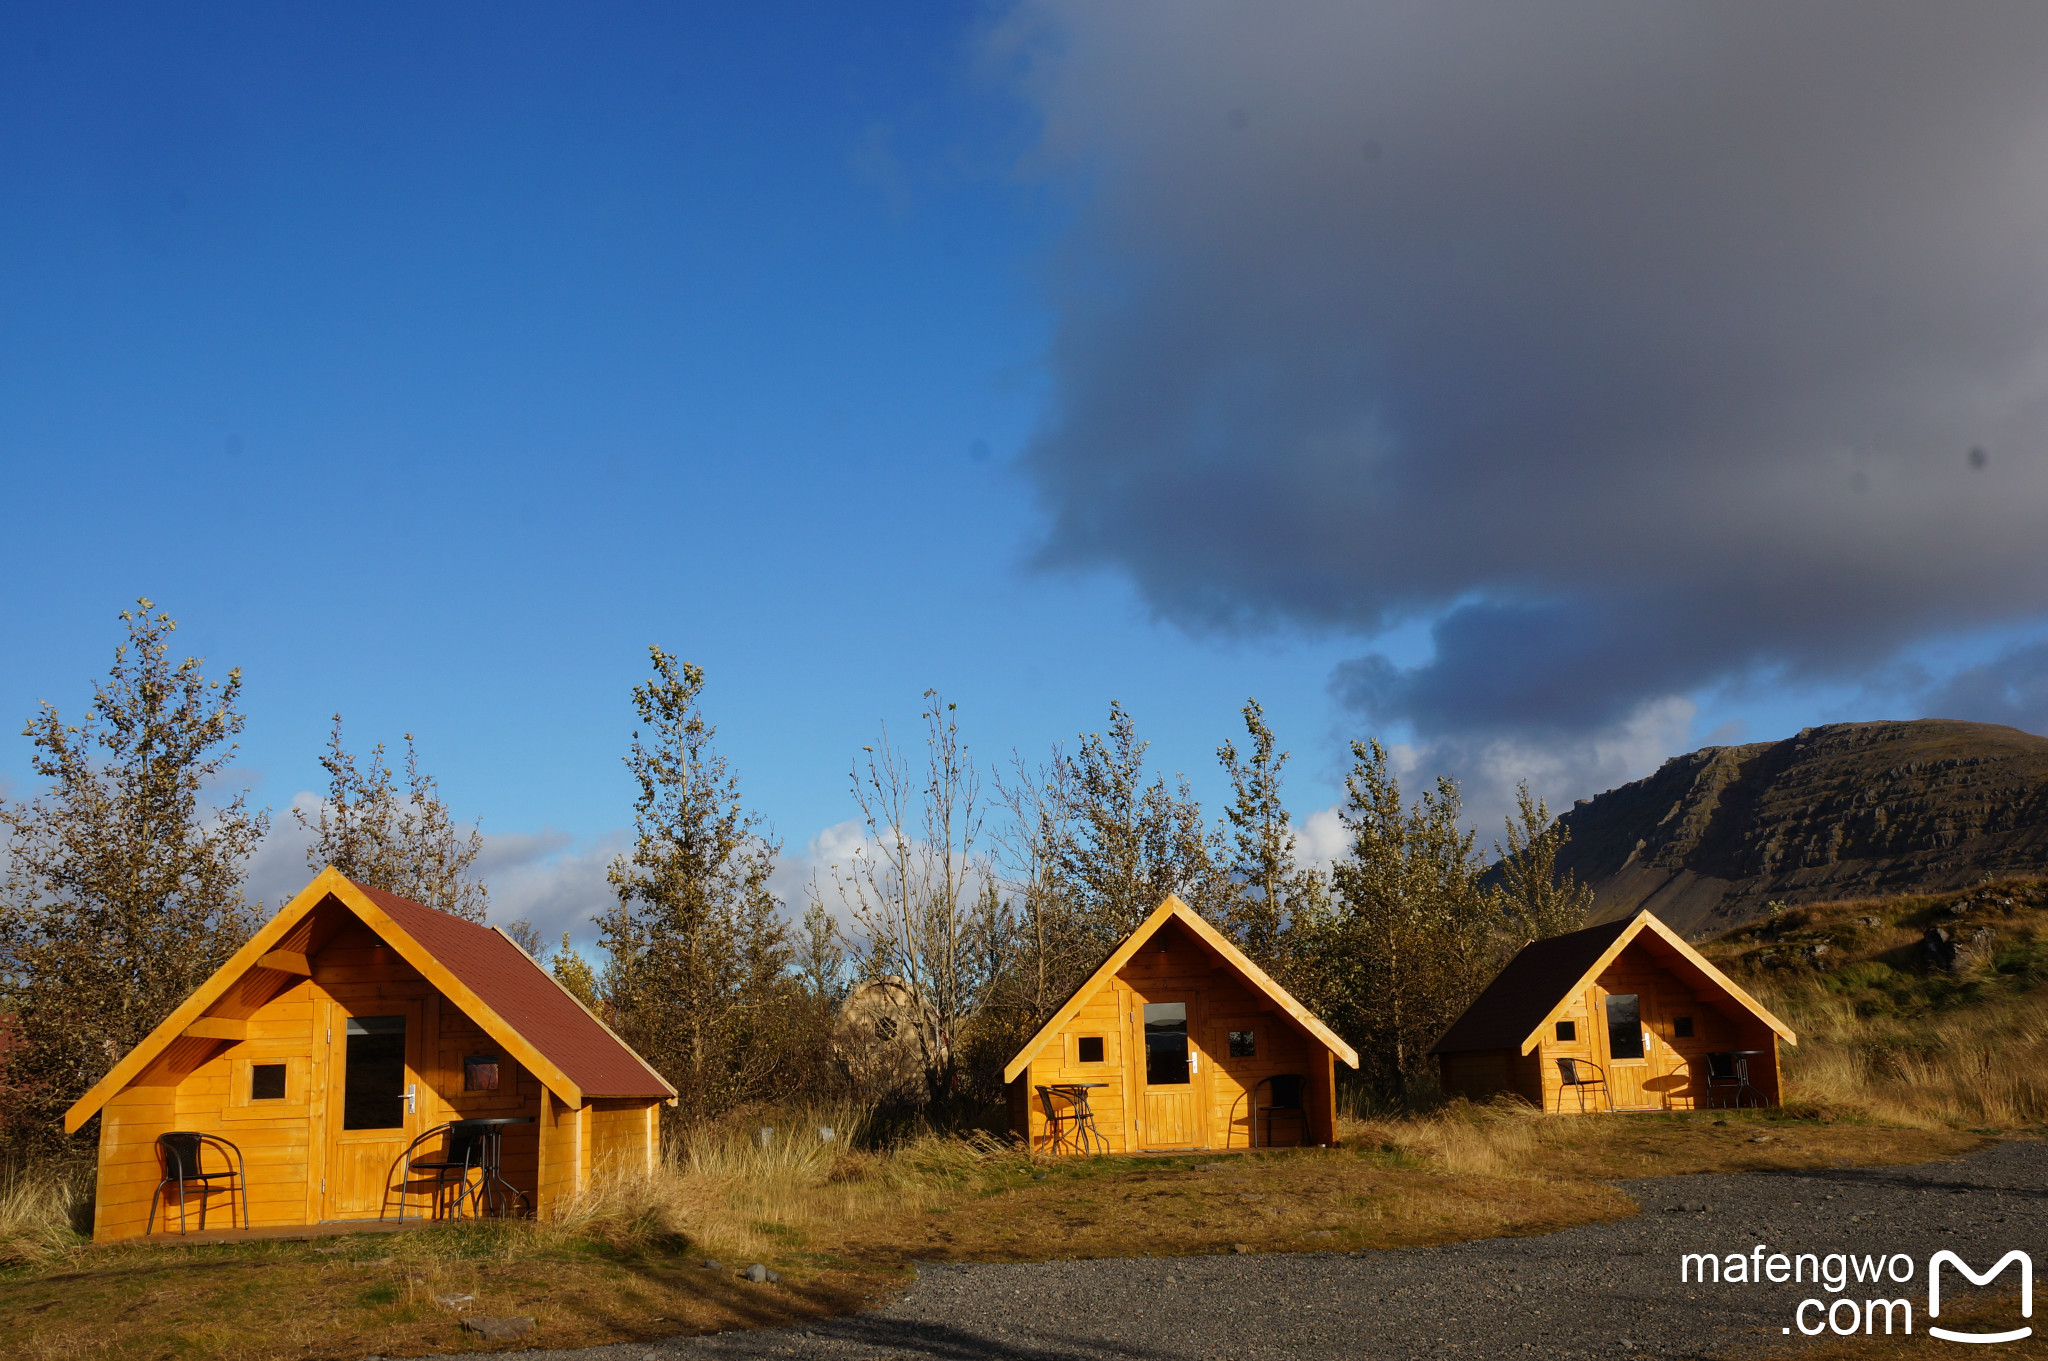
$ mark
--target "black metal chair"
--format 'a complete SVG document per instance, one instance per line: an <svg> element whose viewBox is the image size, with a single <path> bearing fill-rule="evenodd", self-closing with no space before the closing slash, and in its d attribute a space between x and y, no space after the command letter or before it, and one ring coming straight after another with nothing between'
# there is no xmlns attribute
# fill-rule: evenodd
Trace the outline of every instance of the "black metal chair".
<svg viewBox="0 0 2048 1361"><path fill-rule="evenodd" d="M1746 1100L1759 1108L1765 1104L1761 1094L1749 1083L1746 1057L1733 1052L1708 1052L1706 1056L1707 1068L1707 1103L1710 1108L1720 1108L1722 1096L1731 1099L1735 1108L1742 1108Z"/></svg>
<svg viewBox="0 0 2048 1361"><path fill-rule="evenodd" d="M1606 1099L1608 1112L1612 1112L1613 1104L1605 1073L1598 1065L1583 1059L1559 1056L1556 1060L1560 1076L1559 1108L1561 1112L1565 1087L1572 1089L1577 1099L1580 1113L1586 1113L1589 1092ZM1599 1108L1597 1098L1593 1109L1597 1112Z"/></svg>
<svg viewBox="0 0 2048 1361"><path fill-rule="evenodd" d="M1070 1092L1061 1091L1047 1085L1038 1085L1035 1089L1039 1096L1046 1123L1048 1150L1055 1154L1065 1151L1081 1151L1077 1148L1080 1119L1079 1104ZM1064 1109L1058 1103L1064 1101Z"/></svg>
<svg viewBox="0 0 2048 1361"><path fill-rule="evenodd" d="M1296 1147L1305 1145L1308 1130L1306 1110L1302 1095L1306 1080L1302 1074L1277 1074L1261 1079L1255 1083L1251 1094L1253 1147L1272 1146L1272 1121L1275 1116L1292 1116L1298 1122L1299 1136ZM1268 1103L1259 1104L1258 1093L1261 1087L1268 1088ZM1264 1116L1265 1142L1262 1146L1259 1140L1260 1119Z"/></svg>
<svg viewBox="0 0 2048 1361"><path fill-rule="evenodd" d="M446 1192L451 1183L456 1187L453 1209L455 1216L461 1219L465 1202L473 1199L481 1183L472 1183L471 1173L484 1174L489 1133L485 1128L467 1127L460 1121L438 1125L422 1133L406 1150L404 1179L400 1196L399 1219L403 1222L414 1180L431 1178L432 1218L443 1218L449 1210ZM438 1135L444 1139L439 1158L422 1159L415 1156L421 1145ZM481 1204L475 1207L480 1216Z"/></svg>
<svg viewBox="0 0 2048 1361"><path fill-rule="evenodd" d="M180 1215L180 1235L187 1233L186 1204L188 1189L200 1192L200 1230L205 1231L210 1195L218 1191L227 1192L231 1228L235 1225L235 1194L239 1190L242 1202L240 1228L249 1228L246 1180L241 1152L234 1144L217 1136L191 1131L173 1131L159 1135L155 1143L161 1174L144 1226L148 1234L158 1206L167 1186L176 1185ZM206 1173L202 1166L203 1149L209 1144L218 1148L227 1170Z"/></svg>

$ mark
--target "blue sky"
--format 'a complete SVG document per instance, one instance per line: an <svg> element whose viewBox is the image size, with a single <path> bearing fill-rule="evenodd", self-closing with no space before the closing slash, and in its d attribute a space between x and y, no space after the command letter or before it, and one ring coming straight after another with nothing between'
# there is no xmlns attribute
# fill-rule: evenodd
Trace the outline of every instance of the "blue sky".
<svg viewBox="0 0 2048 1361"><path fill-rule="evenodd" d="M501 901L569 926L631 807L620 759L651 642L708 668L708 707L749 794L796 853L847 816L846 764L884 719L909 730L927 685L954 697L980 754L1039 753L1128 705L1160 762L1216 797L1213 751L1255 694L1296 756L1294 799L1303 815L1333 802L1344 739L1373 730L1468 778L1488 817L1515 776L1568 803L1710 738L1779 736L1806 722L1942 711L1974 695L1972 716L2031 722L2041 618L2034 455L2040 433L2038 279L2007 309L1921 315L1922 289L1900 285L1900 335L1954 334L1952 349L1784 363L1772 402L1723 427L1583 324L1537 350L1511 348L1529 277L1579 277L1589 318L1611 282L1566 246L1489 283L1482 263L1432 283L1413 242L1455 237L1423 211L1484 214L1500 167L1435 147L1427 174L1403 166L1447 88L1474 108L1509 33L1434 32L1410 10L1307 6L1281 24L1242 7L961 6L491 7L12 7L0 21L0 474L0 717L81 708L138 594L173 612L189 649L247 677L243 775L274 809L312 788L330 714L362 745L412 732L456 811L495 837ZM1903 157L1942 164L2028 260L2044 216L2004 168L1956 172L1941 140L2041 127L2020 40L1987 21L1972 40L2016 56L1979 74L1990 92ZM1624 494L1616 434L1559 403L1525 427L1566 430L1503 473L1486 411L1531 412L1509 371L1568 394L1628 370L1628 456L1655 446L1660 480ZM1941 534L1872 564L1869 521L1773 520L1790 467L1868 515L1889 489ZM1848 304L1909 251L1931 295L1981 300L1947 265L1983 243L1912 235L1870 244L1816 309L1849 328ZM1643 217L1630 288L1670 295L1680 274L1774 281L1792 254L1670 263L1673 230ZM1560 5L1518 79L1614 109L1641 92L1585 90L1568 37L1598 11ZM1353 219L1310 154L1330 129L1393 205ZM1717 34L1638 34L1642 65L1754 48L1751 10ZM1969 61L1888 20L1836 61L1878 69L1893 42L1930 68ZM1319 57L1427 58L1435 81L1361 77L1370 108ZM1860 198L1849 182L1780 225L1825 241ZM1600 701L1563 711L1487 688L1524 672ZM1424 459L1363 503L1331 471ZM1610 469L1551 506L1522 469ZM1873 127L1933 99L1908 80L1868 111ZM30 792L27 743L0 742L0 781ZM1696 374L1699 355L1660 332L1636 348ZM1757 582L1841 624L1817 640ZM1770 34L1789 53L1827 49L1820 24ZM1443 314L1509 337L1486 343L1433 334ZM1579 165L1556 175L1582 205L1606 190ZM1675 129L1717 117L1706 95L1665 112ZM1902 364L1948 393L1897 399ZM287 848L262 868L266 893L298 873ZM1706 505L1641 535L1642 509ZM1781 414L1837 405L1820 436ZM2007 143L2023 169L2038 164L2038 131ZM1982 441L1995 459L1974 482L1962 450ZM1516 508L1557 526L1549 538L1514 529ZM1773 303L1718 318L1736 337ZM1698 654L1659 627L1694 619ZM1367 356L1325 383L1330 355ZM1953 410L1971 382L1999 395Z"/></svg>

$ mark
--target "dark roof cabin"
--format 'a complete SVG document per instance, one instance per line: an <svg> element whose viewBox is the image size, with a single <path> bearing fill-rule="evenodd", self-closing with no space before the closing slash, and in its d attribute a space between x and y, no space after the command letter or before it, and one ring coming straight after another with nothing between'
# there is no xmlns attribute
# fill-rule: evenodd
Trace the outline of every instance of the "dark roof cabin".
<svg viewBox="0 0 2048 1361"><path fill-rule="evenodd" d="M1778 1042L1797 1043L1794 1032L1654 916L1645 910L1630 918L1535 942L1522 950L1435 1045L1444 1091L1477 1101L1510 1091L1549 1111L1702 1109L1724 1101L1776 1105L1782 1100ZM1578 1075L1590 1063L1605 1085L1582 1089L1566 1084L1567 1069ZM1727 1075L1740 1069L1749 1090L1741 1091ZM1734 1055L1740 1063L1718 1058L1719 1077L1708 1055Z"/></svg>
<svg viewBox="0 0 2048 1361"><path fill-rule="evenodd" d="M359 884L327 868L66 1114L68 1132L100 1114L95 1241L136 1236L180 1223L165 1191L159 1137L177 1130L223 1140L241 1153L244 1194L209 1197L208 1226L295 1226L432 1213L447 1190L407 1178L407 1148L425 1162L444 1151L434 1127L459 1120L495 1120L505 1207L544 1215L601 1169L651 1170L658 1151L658 1107L676 1096L671 1086L504 933ZM200 1171L216 1172L232 1161L217 1144L199 1150Z"/></svg>
<svg viewBox="0 0 2048 1361"><path fill-rule="evenodd" d="M1005 1067L1012 1130L1027 1136L1033 1147L1084 1152L1048 1119L1065 1120L1074 1103L1058 1089L1083 1091L1098 1139L1088 1141L1086 1152L1251 1147L1256 1114L1259 1144L1329 1143L1335 1139L1334 1064L1339 1059L1356 1068L1357 1054L1200 916L1171 896L1121 943Z"/></svg>

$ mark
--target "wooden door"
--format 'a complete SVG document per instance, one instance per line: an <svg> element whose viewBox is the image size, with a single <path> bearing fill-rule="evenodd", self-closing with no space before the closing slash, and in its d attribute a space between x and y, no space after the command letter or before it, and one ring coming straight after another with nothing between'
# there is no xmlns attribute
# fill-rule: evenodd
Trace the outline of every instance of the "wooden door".
<svg viewBox="0 0 2048 1361"><path fill-rule="evenodd" d="M1600 995L1603 1051L1612 1106L1618 1110L1660 1109L1666 1104L1663 1095L1648 1085L1661 1072L1654 1059L1659 1047L1651 1033L1651 1017L1644 1012L1653 1002L1653 994L1611 993L1602 989Z"/></svg>
<svg viewBox="0 0 2048 1361"><path fill-rule="evenodd" d="M1199 1148L1208 1146L1206 1113L1210 1063L1198 1043L1197 1000L1193 995L1166 995L1135 999L1133 1017L1139 1032L1133 1050L1139 1091L1139 1147L1149 1149Z"/></svg>
<svg viewBox="0 0 2048 1361"><path fill-rule="evenodd" d="M417 1001L367 1000L333 1003L326 1041L328 1078L323 1220L394 1218L399 1210L400 1161L408 1144L421 1131L426 1091L421 1075L423 1004Z"/></svg>

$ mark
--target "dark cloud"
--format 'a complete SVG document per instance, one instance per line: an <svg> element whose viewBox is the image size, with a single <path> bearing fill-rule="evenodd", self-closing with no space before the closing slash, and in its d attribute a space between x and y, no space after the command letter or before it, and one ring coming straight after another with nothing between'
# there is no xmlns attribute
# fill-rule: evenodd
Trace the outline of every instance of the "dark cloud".
<svg viewBox="0 0 2048 1361"><path fill-rule="evenodd" d="M1054 412L1025 458L1051 520L1043 562L1127 572L1161 614L1196 628L1306 627L1369 634L1406 620L1434 619L1436 658L1411 670L1368 656L1339 674L1340 695L1424 734L1606 730L1701 684L1746 677L1846 678L1884 664L1909 642L2048 611L2048 562L2040 548L2048 464L2048 5L1094 5L1030 5L1009 29L1036 56L1025 86L1046 120L1036 170L1085 182L1086 193L1055 277Z"/></svg>

